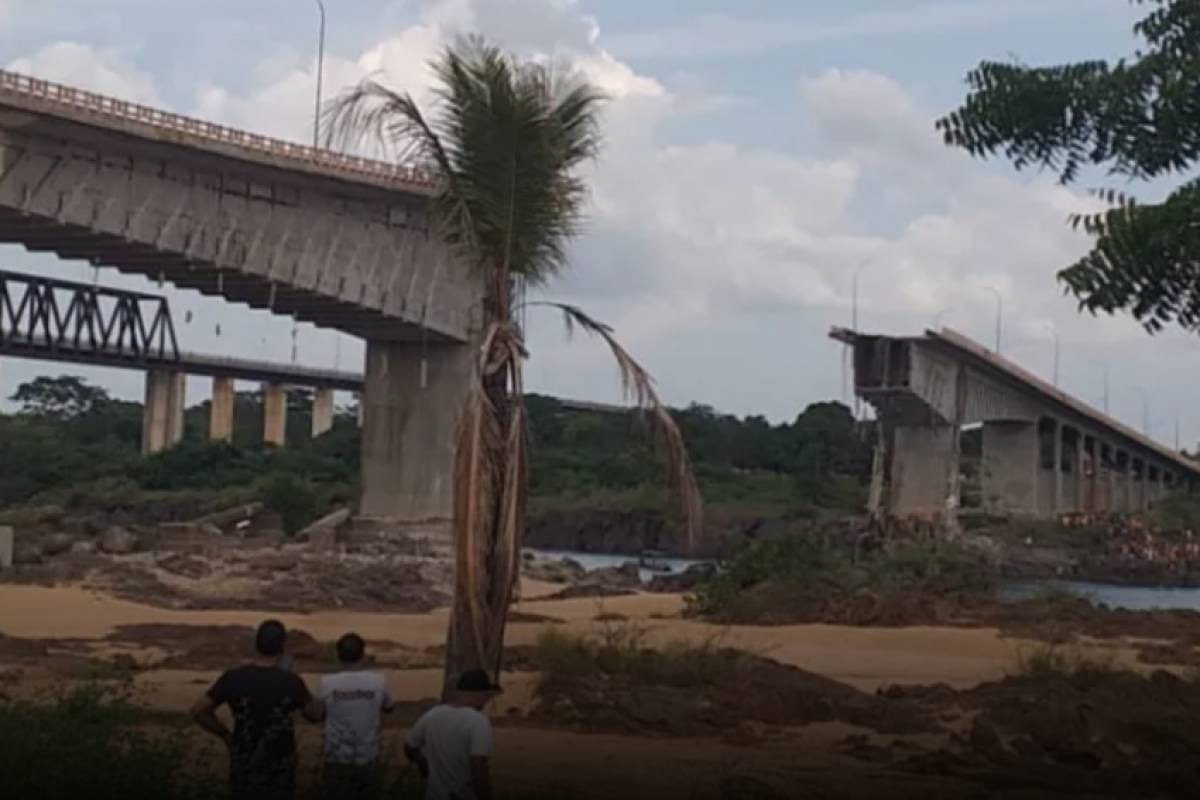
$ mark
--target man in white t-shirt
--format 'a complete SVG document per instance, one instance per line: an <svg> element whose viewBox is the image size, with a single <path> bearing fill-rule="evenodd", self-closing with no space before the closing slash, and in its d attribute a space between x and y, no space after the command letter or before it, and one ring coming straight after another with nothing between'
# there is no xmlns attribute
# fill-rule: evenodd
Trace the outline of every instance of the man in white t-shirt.
<svg viewBox="0 0 1200 800"><path fill-rule="evenodd" d="M352 632L340 638L336 644L337 656L343 670L322 677L318 683L317 699L323 705L325 726L324 762L322 772L322 783L333 800L352 800L357 797L375 797L378 793L380 774L380 730L381 714L392 712L393 706L386 679L382 673L365 668L366 648L364 640Z"/></svg>
<svg viewBox="0 0 1200 800"><path fill-rule="evenodd" d="M472 669L464 672L456 682L455 691L449 701L431 709L419 718L406 737L404 751L409 761L417 766L426 781L425 800L493 800L489 764L493 746L491 723L482 710L501 690L482 669Z"/></svg>

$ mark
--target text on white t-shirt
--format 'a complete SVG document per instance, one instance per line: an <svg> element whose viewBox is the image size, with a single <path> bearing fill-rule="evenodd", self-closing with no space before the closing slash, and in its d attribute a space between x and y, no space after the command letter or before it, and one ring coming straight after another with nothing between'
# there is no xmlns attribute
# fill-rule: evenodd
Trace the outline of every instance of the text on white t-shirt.
<svg viewBox="0 0 1200 800"><path fill-rule="evenodd" d="M318 685L317 697L324 706L325 716L325 760L332 763L345 764L368 764L378 760L380 753L380 720L382 711L391 701L385 676L378 672L350 670L323 676Z"/></svg>

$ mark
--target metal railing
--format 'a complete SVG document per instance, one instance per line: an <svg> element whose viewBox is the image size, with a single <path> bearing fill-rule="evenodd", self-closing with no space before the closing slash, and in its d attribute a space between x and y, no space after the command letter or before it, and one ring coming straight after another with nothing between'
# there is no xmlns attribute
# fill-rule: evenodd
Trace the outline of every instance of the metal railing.
<svg viewBox="0 0 1200 800"><path fill-rule="evenodd" d="M347 155L260 135L67 86L0 69L0 103L4 94L16 94L32 106L44 103L52 114L55 108L83 113L99 120L141 124L186 137L176 140L186 144L188 136L198 144L218 144L238 147L251 152L280 157L300 163L357 176L394 181L402 187L427 192L439 190L441 183L435 176L412 167Z"/></svg>

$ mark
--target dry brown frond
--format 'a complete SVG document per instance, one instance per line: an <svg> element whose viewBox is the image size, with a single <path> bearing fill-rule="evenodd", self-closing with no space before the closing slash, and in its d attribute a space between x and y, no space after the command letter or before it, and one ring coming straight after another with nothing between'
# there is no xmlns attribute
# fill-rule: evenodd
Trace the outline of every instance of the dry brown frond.
<svg viewBox="0 0 1200 800"><path fill-rule="evenodd" d="M604 341L616 361L623 393L627 401L640 411L663 448L666 460L668 484L673 508L684 525L689 553L693 547L703 525L703 502L694 474L683 436L676 423L655 390L653 378L628 352L616 339L612 328L592 317L574 305L549 301L534 301L528 305L551 307L561 312L569 334L577 328Z"/></svg>
<svg viewBox="0 0 1200 800"><path fill-rule="evenodd" d="M526 420L523 402L522 347L519 330L512 323L496 322L488 327L479 349L477 367L459 428L454 485L458 586L476 588L464 594L456 604L455 614L465 616L463 633L469 634L473 653L467 660L499 674L507 612L519 574L521 542L525 525L526 493Z"/></svg>

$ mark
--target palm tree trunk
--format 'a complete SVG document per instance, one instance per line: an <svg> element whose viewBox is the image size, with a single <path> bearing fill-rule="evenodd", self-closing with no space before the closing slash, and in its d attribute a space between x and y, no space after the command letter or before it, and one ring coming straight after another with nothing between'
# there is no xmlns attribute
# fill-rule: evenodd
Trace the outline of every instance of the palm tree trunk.
<svg viewBox="0 0 1200 800"><path fill-rule="evenodd" d="M498 370L495 374L484 376L482 383L487 402L494 411L495 430L502 435L485 437L492 467L486 477L489 506L487 513L487 531L483 542L476 542L479 551L473 555L481 561L482 569L476 571L476 586L455 586L454 601L448 630L446 660L443 679L443 698L447 700L457 676L467 669L482 668L498 680L503 658L503 639L506 627L508 596L498 603L498 592L511 594L510 587L497 585L497 578L506 573L497 562L498 548L503 532L503 504L506 486L506 468L511 454L506 450L504 434L511 423L513 398L511 394L507 370ZM502 324L511 317L511 293L494 284L484 301L484 330L497 323ZM489 616L481 622L483 653L477 645L471 615L481 609ZM487 609L501 609L498 618L492 618ZM469 555L456 552L456 559ZM473 604L469 601L472 594L476 600Z"/></svg>

